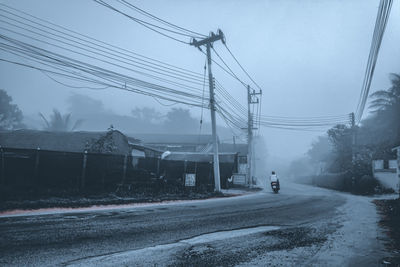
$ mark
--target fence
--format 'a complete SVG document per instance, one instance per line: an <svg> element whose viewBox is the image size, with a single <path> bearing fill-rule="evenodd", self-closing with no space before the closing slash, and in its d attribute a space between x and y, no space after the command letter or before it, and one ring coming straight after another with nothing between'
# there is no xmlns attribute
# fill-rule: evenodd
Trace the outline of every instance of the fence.
<svg viewBox="0 0 400 267"><path fill-rule="evenodd" d="M136 171L129 162L129 156L104 154L64 152L41 150L5 148L0 148L0 173L1 177L0 184L4 186L24 188L42 188L72 190L92 190L97 191L112 187L121 182L126 175L133 175Z"/></svg>
<svg viewBox="0 0 400 267"><path fill-rule="evenodd" d="M122 184L129 184L130 188L137 189L144 187L149 187L156 191L167 184L180 188L184 187L184 173L196 173L196 188L204 187L212 189L214 185L212 162L199 163L179 161L163 161L156 157L139 158L137 164L132 164L132 156L116 155L108 154L64 152L42 150L6 148L2 147L0 151L0 187L3 200L16 193L25 194L43 194L48 191L49 194L78 192L107 192L114 191ZM235 169L235 164L221 163L220 165L222 186L225 187L226 181Z"/></svg>

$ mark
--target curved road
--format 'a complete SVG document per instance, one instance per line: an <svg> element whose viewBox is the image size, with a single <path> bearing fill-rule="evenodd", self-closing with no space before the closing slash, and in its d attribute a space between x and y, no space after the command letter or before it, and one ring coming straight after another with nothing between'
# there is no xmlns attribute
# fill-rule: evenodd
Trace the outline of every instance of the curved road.
<svg viewBox="0 0 400 267"><path fill-rule="evenodd" d="M353 197L326 190L283 182L282 191L278 194L273 194L269 190L237 197L124 207L107 210L73 211L60 213L19 216L0 216L0 265L37 266L72 265L91 266L95 265L113 266L117 265L136 266L229 266L280 265L320 265L342 263L344 258L348 264L360 261L357 255L346 255L340 258L320 256L322 252L329 242L335 242L334 237L346 222L346 206L353 205ZM382 249L378 244L370 244L363 249L367 255L369 250ZM380 255L369 255L366 259L368 263L379 261ZM371 210L368 201L358 201L360 207ZM374 237L359 236L365 241Z"/></svg>

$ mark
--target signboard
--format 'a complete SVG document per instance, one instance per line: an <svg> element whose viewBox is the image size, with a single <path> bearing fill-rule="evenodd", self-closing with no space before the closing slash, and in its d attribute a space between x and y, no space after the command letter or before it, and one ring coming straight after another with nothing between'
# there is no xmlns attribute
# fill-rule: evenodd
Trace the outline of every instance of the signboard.
<svg viewBox="0 0 400 267"><path fill-rule="evenodd" d="M246 183L246 175L244 174L233 174L233 184L238 185L245 185Z"/></svg>
<svg viewBox="0 0 400 267"><path fill-rule="evenodd" d="M185 186L190 187L194 187L196 184L196 174L192 173L186 173L185 176Z"/></svg>

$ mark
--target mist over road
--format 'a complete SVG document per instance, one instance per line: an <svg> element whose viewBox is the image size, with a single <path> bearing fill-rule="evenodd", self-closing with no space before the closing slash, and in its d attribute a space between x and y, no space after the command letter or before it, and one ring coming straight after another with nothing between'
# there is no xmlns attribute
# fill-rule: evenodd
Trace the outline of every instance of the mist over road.
<svg viewBox="0 0 400 267"><path fill-rule="evenodd" d="M0 265L5 266L11 265L38 266L71 265L94 266L112 266L124 264L131 266L145 266L157 264L159 266L183 266L187 265L230 266L239 265L248 266L272 264L295 265L301 264L305 265L348 264L356 263L369 264L378 263L384 252L376 238L379 233L376 224L377 218L375 209L368 198L353 196L316 188L288 183L283 180L281 193L274 194L268 189L258 193L238 197L182 202L96 211L70 212L40 215L0 217Z"/></svg>

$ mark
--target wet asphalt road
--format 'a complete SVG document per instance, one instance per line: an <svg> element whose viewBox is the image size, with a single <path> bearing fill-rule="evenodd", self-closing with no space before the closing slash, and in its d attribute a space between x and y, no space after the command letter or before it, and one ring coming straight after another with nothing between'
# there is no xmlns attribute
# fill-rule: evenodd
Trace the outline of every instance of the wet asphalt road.
<svg viewBox="0 0 400 267"><path fill-rule="evenodd" d="M183 202L99 211L73 212L66 213L28 216L0 217L0 265L43 266L66 265L83 259L84 266L85 260L95 256L106 255L145 248L163 244L172 244L182 240L208 233L261 226L280 226L280 230L261 235L250 235L235 241L234 257L225 251L232 251L232 242L215 242L199 252L191 254L192 246L177 250L163 262L158 259L156 265L218 265L227 266L243 264L270 249L289 249L298 246L308 246L323 242L331 227L327 227L316 232L312 225L319 222L329 222L346 201L342 196L331 193L308 194L304 191L298 191L292 185L291 189L283 189L280 194L274 194L268 191L238 197L197 201ZM149 265L139 261L138 265Z"/></svg>

